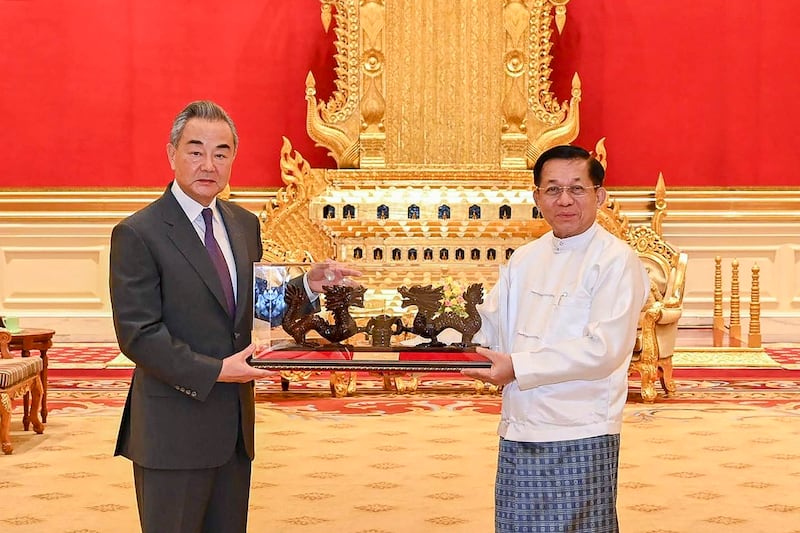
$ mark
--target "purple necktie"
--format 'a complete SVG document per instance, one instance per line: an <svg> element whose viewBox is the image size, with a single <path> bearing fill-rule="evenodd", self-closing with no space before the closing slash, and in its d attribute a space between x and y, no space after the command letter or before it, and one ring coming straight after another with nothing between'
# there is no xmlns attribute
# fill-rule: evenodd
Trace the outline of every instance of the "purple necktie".
<svg viewBox="0 0 800 533"><path fill-rule="evenodd" d="M229 314L233 317L235 310L235 301L233 291L232 283L229 270L223 254L214 235L213 229L212 210L209 208L203 208L202 213L205 225L205 230L204 243L219 277L224 292Z"/></svg>

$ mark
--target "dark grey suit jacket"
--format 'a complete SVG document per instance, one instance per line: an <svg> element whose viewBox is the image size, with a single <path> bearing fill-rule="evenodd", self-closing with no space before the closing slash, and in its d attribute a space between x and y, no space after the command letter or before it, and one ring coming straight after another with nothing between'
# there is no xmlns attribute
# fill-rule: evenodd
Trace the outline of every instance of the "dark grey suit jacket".
<svg viewBox="0 0 800 533"><path fill-rule="evenodd" d="M250 343L252 324L252 284L253 262L260 261L262 252L258 217L231 202L216 200L225 224L235 259L238 291L236 317L229 317L221 284L203 243L169 188L161 198L119 223L111 232L110 287L115 329L121 350L136 366L122 418L115 454L122 455L147 468L170 469L208 468L221 465L232 456L240 428L249 457L254 457L254 384L216 383L223 358L243 349Z"/></svg>

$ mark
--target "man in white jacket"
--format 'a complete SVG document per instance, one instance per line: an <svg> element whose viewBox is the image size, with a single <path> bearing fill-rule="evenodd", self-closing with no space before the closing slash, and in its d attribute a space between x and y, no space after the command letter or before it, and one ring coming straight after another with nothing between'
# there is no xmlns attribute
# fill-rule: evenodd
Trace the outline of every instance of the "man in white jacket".
<svg viewBox="0 0 800 533"><path fill-rule="evenodd" d="M618 462L622 413L627 396L627 372L633 348L639 316L648 294L649 279L632 247L597 225L596 210L606 199L603 167L586 149L560 145L541 154L534 167L534 200L552 231L516 250L480 309L483 326L475 341L492 349L477 348L493 363L490 369L464 369L466 375L504 387L495 496L496 532L618 532L616 505Z"/></svg>

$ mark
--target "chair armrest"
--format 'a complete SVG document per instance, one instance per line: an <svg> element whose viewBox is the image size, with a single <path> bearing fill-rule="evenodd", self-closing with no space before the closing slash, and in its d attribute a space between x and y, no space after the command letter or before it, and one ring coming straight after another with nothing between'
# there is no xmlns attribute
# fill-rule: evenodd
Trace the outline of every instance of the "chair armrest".
<svg viewBox="0 0 800 533"><path fill-rule="evenodd" d="M642 347L640 358L641 363L648 363L655 364L659 358L659 348L656 333L656 325L661 317L663 308L662 302L654 302L644 311L640 320Z"/></svg>
<svg viewBox="0 0 800 533"><path fill-rule="evenodd" d="M679 307L670 307L664 306L661 311L660 318L657 320L657 324L662 325L670 324L674 323L678 321L682 315L683 308Z"/></svg>
<svg viewBox="0 0 800 533"><path fill-rule="evenodd" d="M688 255L684 252L680 252L672 270L666 291L662 299L666 307L682 307L683 298L684 294L686 270L688 261Z"/></svg>
<svg viewBox="0 0 800 533"><path fill-rule="evenodd" d="M0 358L4 359L8 359L13 358L9 350L8 346L12 339L12 335L8 329L4 328L0 328Z"/></svg>

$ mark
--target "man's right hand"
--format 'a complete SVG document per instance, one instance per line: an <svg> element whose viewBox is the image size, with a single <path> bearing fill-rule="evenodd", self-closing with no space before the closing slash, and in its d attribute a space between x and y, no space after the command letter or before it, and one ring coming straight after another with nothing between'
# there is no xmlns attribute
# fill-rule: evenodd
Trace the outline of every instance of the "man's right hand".
<svg viewBox="0 0 800 533"><path fill-rule="evenodd" d="M476 347L476 353L485 357L492 363L490 368L468 368L462 369L461 374L469 377L500 386L506 385L515 379L515 374L512 360L510 355L505 353L495 351L482 347Z"/></svg>
<svg viewBox="0 0 800 533"><path fill-rule="evenodd" d="M223 359L221 371L217 379L218 382L243 383L249 382L258 379L273 376L275 372L268 370L255 368L249 365L246 359L254 353L255 345L251 343L248 347L241 351Z"/></svg>
<svg viewBox="0 0 800 533"><path fill-rule="evenodd" d="M331 260L327 260L319 263L315 263L307 273L307 282L310 289L315 293L320 294L324 292L324 286L341 285L356 286L359 284L350 277L358 277L362 275L360 271L346 264Z"/></svg>

